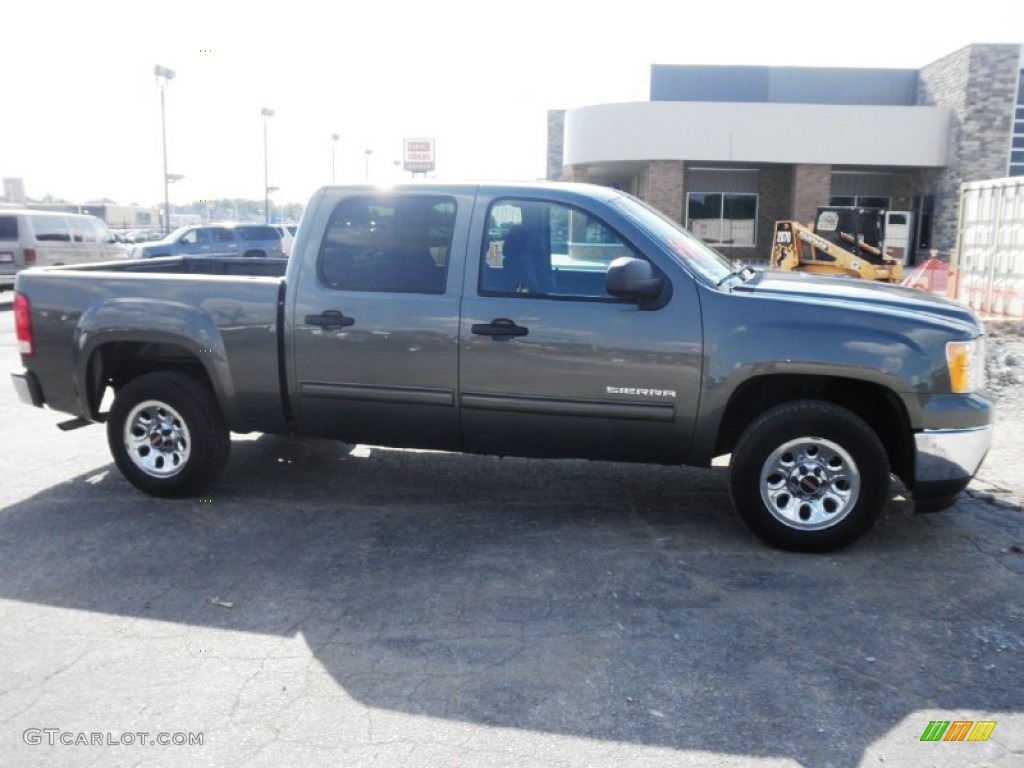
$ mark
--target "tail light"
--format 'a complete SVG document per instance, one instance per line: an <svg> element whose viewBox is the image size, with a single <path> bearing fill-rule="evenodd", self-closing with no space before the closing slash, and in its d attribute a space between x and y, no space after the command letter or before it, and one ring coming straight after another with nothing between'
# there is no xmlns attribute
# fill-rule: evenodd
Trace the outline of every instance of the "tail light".
<svg viewBox="0 0 1024 768"><path fill-rule="evenodd" d="M25 267L36 263L36 253L34 249L30 249L26 248L24 251L24 261Z"/></svg>
<svg viewBox="0 0 1024 768"><path fill-rule="evenodd" d="M21 293L15 293L13 304L13 310L15 321L16 337L20 354L24 357L34 357L34 343L31 319L29 298Z"/></svg>

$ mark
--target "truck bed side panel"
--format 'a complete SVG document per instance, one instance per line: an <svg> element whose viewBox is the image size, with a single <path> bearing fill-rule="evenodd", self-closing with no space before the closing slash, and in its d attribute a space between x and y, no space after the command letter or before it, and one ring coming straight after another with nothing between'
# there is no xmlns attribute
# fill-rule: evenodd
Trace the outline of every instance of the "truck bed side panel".
<svg viewBox="0 0 1024 768"><path fill-rule="evenodd" d="M30 298L37 355L26 363L40 382L46 403L55 410L89 417L86 388L88 362L103 345L121 342L175 345L183 355L198 360L211 380L230 430L239 432L256 431L279 432L287 429L281 403L277 356L277 302L280 280L273 278L100 273L57 271L20 275L18 288Z"/></svg>

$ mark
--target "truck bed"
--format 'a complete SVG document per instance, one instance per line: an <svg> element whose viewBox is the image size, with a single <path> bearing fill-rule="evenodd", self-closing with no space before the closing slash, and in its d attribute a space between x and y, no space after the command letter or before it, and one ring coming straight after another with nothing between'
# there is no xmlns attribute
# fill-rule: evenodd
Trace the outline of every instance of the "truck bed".
<svg viewBox="0 0 1024 768"><path fill-rule="evenodd" d="M188 367L206 376L223 407L225 420L232 432L280 432L288 429L281 394L279 344L281 301L287 259L177 256L25 270L18 275L16 288L30 303L35 339L34 370L43 402L51 408L93 420L97 419L96 374L101 361L105 378L117 374L120 359L127 361L141 357L175 367Z"/></svg>

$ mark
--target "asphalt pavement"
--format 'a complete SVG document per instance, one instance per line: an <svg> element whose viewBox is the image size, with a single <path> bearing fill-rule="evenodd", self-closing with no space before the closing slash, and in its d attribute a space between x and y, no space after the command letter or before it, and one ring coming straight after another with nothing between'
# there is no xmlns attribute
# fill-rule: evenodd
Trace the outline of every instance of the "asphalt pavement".
<svg viewBox="0 0 1024 768"><path fill-rule="evenodd" d="M570 461L550 462L406 451L259 435L238 437L224 478L206 499L159 501L134 491L112 465L101 426L61 434L53 425L64 416L20 405L6 379L18 366L10 310L0 311L0 428L5 460L0 497L0 761L5 766L698 766L1021 766L1024 762L1024 520L1021 508L1019 422L1003 414L995 448L969 495L948 512L916 516L906 501L895 497L872 532L850 549L825 556L771 551L749 534L730 508L724 466L703 470ZM996 722L987 741L920 741L932 721Z"/></svg>

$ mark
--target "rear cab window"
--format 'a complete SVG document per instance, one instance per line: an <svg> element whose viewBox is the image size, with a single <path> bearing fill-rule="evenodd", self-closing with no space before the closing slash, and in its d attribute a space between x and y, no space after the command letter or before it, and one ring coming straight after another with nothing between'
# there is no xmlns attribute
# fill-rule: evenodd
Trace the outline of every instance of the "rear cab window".
<svg viewBox="0 0 1024 768"><path fill-rule="evenodd" d="M449 197L428 195L351 196L339 202L332 213L317 261L317 275L323 284L336 290L438 294L445 293L456 210L455 200Z"/></svg>

